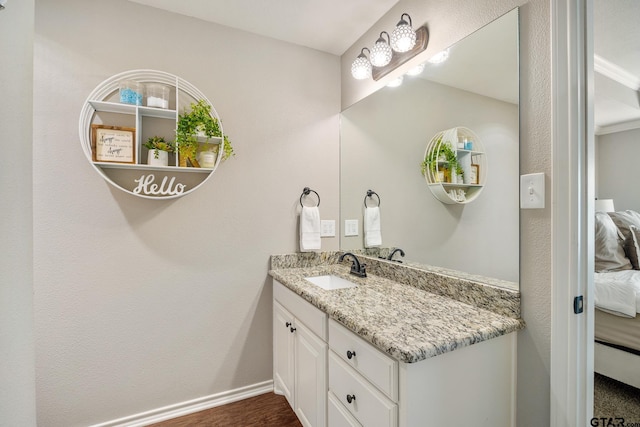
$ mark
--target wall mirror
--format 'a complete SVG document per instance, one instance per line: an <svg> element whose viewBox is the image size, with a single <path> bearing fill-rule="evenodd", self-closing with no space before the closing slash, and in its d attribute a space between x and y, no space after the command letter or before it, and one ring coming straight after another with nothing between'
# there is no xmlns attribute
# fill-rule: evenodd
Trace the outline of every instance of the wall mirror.
<svg viewBox="0 0 640 427"><path fill-rule="evenodd" d="M519 86L518 51L518 10L515 9L449 47L447 61L439 63L426 62L424 71L418 76L405 76L402 86L383 88L341 112L341 219L342 229L340 245L342 250L358 250L364 247L363 231L364 199L369 188L380 197L382 248L402 248L407 255L400 260L408 264L437 266L514 282L504 286L516 286L519 278ZM486 153L485 184L481 196L466 205L445 205L432 195L421 172L426 146L436 133L454 127L468 127L481 139ZM358 236L344 236L345 220L358 220ZM375 206L377 201L375 197L366 205Z"/></svg>

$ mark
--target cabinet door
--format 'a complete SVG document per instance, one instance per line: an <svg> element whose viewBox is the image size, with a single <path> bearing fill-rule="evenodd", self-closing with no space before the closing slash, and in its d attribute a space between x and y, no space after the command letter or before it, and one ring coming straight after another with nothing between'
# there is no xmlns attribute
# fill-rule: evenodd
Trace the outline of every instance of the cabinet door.
<svg viewBox="0 0 640 427"><path fill-rule="evenodd" d="M295 387L295 412L302 424L306 427L326 427L327 376L327 344L320 339L301 323L297 323L295 334L295 376L296 380Z"/></svg>
<svg viewBox="0 0 640 427"><path fill-rule="evenodd" d="M273 351L274 391L285 396L291 407L295 408L294 397L294 332L291 331L294 321L292 315L278 303L274 301L273 306Z"/></svg>
<svg viewBox="0 0 640 427"><path fill-rule="evenodd" d="M334 394L330 390L328 393L328 427L362 427L360 423L346 410Z"/></svg>

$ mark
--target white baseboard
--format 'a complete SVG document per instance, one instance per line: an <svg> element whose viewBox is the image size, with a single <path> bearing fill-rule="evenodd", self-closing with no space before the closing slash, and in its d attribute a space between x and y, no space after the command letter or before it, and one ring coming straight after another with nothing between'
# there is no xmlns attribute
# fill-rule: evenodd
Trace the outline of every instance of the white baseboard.
<svg viewBox="0 0 640 427"><path fill-rule="evenodd" d="M273 380L269 380L263 382L220 393L215 394L155 409L126 417L94 425L89 427L141 427L208 409L220 406L273 391Z"/></svg>

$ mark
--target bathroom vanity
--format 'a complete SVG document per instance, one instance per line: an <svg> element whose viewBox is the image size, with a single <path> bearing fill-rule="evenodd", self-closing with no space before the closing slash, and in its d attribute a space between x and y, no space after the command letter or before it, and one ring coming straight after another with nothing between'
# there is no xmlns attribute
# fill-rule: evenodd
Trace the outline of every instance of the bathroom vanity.
<svg viewBox="0 0 640 427"><path fill-rule="evenodd" d="M304 426L409 426L439 425L514 426L516 331L524 327L519 315L519 291L495 287L491 284L367 258L368 277L361 278L349 274L349 262L337 263L338 253L272 256L273 297L274 391L284 395ZM306 279L319 276L331 276L345 279L356 286L327 290Z"/></svg>

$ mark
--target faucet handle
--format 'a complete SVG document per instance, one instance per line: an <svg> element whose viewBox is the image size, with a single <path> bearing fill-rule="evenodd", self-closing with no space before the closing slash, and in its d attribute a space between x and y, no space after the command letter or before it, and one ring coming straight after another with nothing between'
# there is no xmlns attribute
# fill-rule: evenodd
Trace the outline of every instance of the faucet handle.
<svg viewBox="0 0 640 427"><path fill-rule="evenodd" d="M351 267L351 273L360 277L366 277L366 264L362 263L359 266L354 262Z"/></svg>

